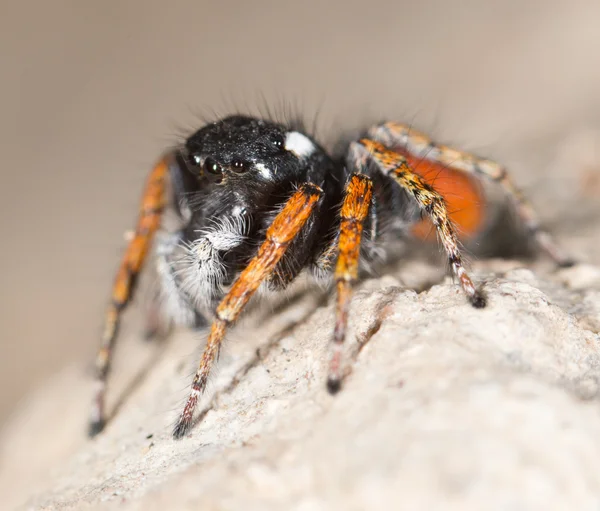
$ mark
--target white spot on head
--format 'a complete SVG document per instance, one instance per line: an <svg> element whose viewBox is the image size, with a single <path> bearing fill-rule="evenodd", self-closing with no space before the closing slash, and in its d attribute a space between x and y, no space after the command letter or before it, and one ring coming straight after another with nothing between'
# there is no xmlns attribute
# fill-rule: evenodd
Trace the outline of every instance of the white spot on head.
<svg viewBox="0 0 600 511"><path fill-rule="evenodd" d="M293 153L300 158L305 158L313 154L316 148L313 142L308 137L301 133L296 131L286 133L285 145L285 149Z"/></svg>
<svg viewBox="0 0 600 511"><path fill-rule="evenodd" d="M270 179L271 177L271 171L264 164L260 163L255 163L255 167L259 172L265 179Z"/></svg>

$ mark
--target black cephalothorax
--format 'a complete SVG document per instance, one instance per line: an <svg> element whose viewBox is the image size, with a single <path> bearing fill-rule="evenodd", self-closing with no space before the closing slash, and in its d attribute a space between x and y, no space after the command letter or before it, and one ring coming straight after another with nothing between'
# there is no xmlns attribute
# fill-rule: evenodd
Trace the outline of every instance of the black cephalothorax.
<svg viewBox="0 0 600 511"><path fill-rule="evenodd" d="M180 246L186 247L189 264L200 267L196 276L191 269L185 277L174 277L175 283L185 296L188 303L212 297L205 313L210 313L222 297L226 288L253 257L275 215L302 183L312 183L324 190L321 199L297 238L287 249L266 284L271 290L286 287L304 268L323 279L331 274L340 222L339 212L350 173L345 161L332 159L315 141L303 133L287 130L284 126L253 118L234 116L204 127L190 138L169 165L171 180L179 185L174 187L173 203L177 205L184 224L180 236ZM373 179L374 189L371 213L364 222L363 257L368 260L377 250L366 248L384 240L391 230L396 235L420 217L418 205L408 200L406 194L400 187L391 185L390 178L382 174L372 164L362 170ZM206 264L214 266L213 279L205 285L214 286L199 297L197 292L190 292L186 289L195 285L209 269ZM181 285L185 278L193 278L194 284ZM208 239L211 247L205 249Z"/></svg>

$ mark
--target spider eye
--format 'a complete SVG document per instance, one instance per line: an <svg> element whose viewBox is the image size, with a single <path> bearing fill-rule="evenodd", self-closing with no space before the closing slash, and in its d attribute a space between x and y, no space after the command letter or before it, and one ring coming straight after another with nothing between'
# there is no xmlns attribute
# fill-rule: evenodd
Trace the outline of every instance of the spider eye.
<svg viewBox="0 0 600 511"><path fill-rule="evenodd" d="M276 148L280 151L284 151L285 149L285 138L281 135L278 134L273 137L273 143Z"/></svg>
<svg viewBox="0 0 600 511"><path fill-rule="evenodd" d="M201 159L199 155L191 154L189 154L188 160L190 165L193 166L199 166Z"/></svg>
<svg viewBox="0 0 600 511"><path fill-rule="evenodd" d="M241 173L245 172L248 168L248 164L246 161L240 160L234 160L231 167L234 172L237 173Z"/></svg>
<svg viewBox="0 0 600 511"><path fill-rule="evenodd" d="M217 175L221 175L222 173L222 168L216 161L211 158L206 158L204 162L204 171L210 174Z"/></svg>

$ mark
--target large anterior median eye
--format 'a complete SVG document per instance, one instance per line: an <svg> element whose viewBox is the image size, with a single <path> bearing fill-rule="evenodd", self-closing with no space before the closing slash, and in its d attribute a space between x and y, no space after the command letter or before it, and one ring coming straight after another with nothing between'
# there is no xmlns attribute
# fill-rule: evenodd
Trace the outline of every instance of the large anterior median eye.
<svg viewBox="0 0 600 511"><path fill-rule="evenodd" d="M206 158L204 162L204 171L210 174L217 175L221 175L222 173L222 168L216 161L211 158Z"/></svg>

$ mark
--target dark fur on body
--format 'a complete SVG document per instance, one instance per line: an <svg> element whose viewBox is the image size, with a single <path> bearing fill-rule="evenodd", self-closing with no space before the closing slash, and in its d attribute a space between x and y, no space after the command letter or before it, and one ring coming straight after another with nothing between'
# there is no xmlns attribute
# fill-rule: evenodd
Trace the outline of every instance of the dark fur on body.
<svg viewBox="0 0 600 511"><path fill-rule="evenodd" d="M331 158L315 140L303 134L314 146L314 151L303 158L285 149L285 138L292 128L265 120L242 116L231 116L202 128L187 139L184 146L178 150L170 171L173 193L173 203L183 220L185 209L189 213L181 232L181 243L189 245L199 241L205 228L237 215L243 217L245 235L242 244L217 254L225 270L221 283L223 287L228 287L253 257L275 215L300 184L307 182L314 183L325 191L322 200L296 240L289 246L267 286L271 290L284 289L305 267L319 278L331 273L335 259L324 261L324 255L336 243L340 220L339 213L347 181L352 172L364 173L373 179L374 199L370 215L366 222L361 254L364 265L369 267L377 257L376 245L403 234L408 226L420 218L419 209L396 183L370 164L360 169L350 168L352 162ZM215 292L208 308L214 308L225 292ZM259 171L257 164L269 170L268 174ZM220 171L210 173L207 162L212 170L217 165ZM187 303L194 303L195 297L187 296ZM181 290L180 282L175 277L175 285Z"/></svg>

